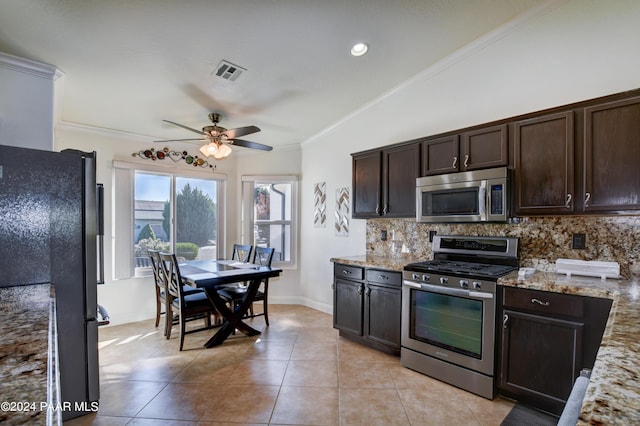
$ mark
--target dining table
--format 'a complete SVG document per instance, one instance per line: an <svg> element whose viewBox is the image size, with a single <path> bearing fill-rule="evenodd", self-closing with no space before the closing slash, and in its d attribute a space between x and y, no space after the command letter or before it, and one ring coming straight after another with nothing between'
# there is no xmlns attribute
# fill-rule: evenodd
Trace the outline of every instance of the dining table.
<svg viewBox="0 0 640 426"><path fill-rule="evenodd" d="M203 345L207 348L214 347L223 343L236 329L248 336L253 336L262 333L243 321L247 311L252 304L260 285L263 280L279 276L282 271L281 269L233 260L195 260L179 262L180 273L184 282L190 285L203 289L213 305L223 318L223 324L213 336ZM241 302L232 309L218 293L219 288L232 283L246 283L247 290Z"/></svg>

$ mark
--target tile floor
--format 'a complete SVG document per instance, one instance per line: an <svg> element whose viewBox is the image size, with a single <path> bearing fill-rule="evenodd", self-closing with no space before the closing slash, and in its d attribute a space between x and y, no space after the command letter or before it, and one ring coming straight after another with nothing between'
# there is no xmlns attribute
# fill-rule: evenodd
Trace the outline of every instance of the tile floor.
<svg viewBox="0 0 640 426"><path fill-rule="evenodd" d="M99 412L68 421L65 425L203 425L240 424L305 425L499 425L513 407L513 402L500 398L490 401L401 367L399 359L341 338L333 328L331 315L298 305L271 305L270 310L270 327L265 327L263 316L251 320L253 326L264 331L260 336L250 337L238 333L219 347L203 350L202 345L212 334L212 330L186 335L184 351L178 352L177 330L167 341L151 320L100 329L101 397Z"/></svg>

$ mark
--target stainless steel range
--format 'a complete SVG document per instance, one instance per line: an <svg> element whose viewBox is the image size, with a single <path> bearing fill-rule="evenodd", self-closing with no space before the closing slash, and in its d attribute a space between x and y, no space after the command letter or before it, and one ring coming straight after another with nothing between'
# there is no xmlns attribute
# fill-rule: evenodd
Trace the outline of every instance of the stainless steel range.
<svg viewBox="0 0 640 426"><path fill-rule="evenodd" d="M494 398L494 364L496 317L496 283L498 278L518 268L518 238L503 237L435 236L433 242L434 260L405 265L403 273L401 361L404 366L489 399Z"/></svg>

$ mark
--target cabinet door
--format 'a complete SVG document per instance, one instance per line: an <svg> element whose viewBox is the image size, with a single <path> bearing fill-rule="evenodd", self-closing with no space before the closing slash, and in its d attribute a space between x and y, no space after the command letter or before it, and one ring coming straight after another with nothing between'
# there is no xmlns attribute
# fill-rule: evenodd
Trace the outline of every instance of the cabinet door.
<svg viewBox="0 0 640 426"><path fill-rule="evenodd" d="M419 176L420 170L420 147L419 143L409 144L389 149L383 151L383 206L382 215L389 217L416 217L416 180Z"/></svg>
<svg viewBox="0 0 640 426"><path fill-rule="evenodd" d="M440 174L455 172L459 170L459 135L452 135L433 139L429 139L421 142L422 148L422 171L421 176L435 175Z"/></svg>
<svg viewBox="0 0 640 426"><path fill-rule="evenodd" d="M503 389L533 403L538 407L557 414L561 412L570 393L581 366L582 340L583 324L509 310L503 310L503 320L499 385Z"/></svg>
<svg viewBox="0 0 640 426"><path fill-rule="evenodd" d="M363 335L370 340L400 349L401 305L401 288L381 286L367 283L365 293L365 323Z"/></svg>
<svg viewBox="0 0 640 426"><path fill-rule="evenodd" d="M573 112L567 112L516 122L514 126L515 168L514 210L516 215L557 214L566 214L574 211L574 137Z"/></svg>
<svg viewBox="0 0 640 426"><path fill-rule="evenodd" d="M334 312L333 323L334 327L342 331L356 335L361 336L363 331L363 305L364 283L341 279L336 277L334 283Z"/></svg>
<svg viewBox="0 0 640 426"><path fill-rule="evenodd" d="M354 155L352 162L352 177L353 201L352 218L362 218L377 217L382 213L381 206L381 151L375 151Z"/></svg>
<svg viewBox="0 0 640 426"><path fill-rule="evenodd" d="M499 167L508 165L508 137L507 124L474 130L462 134L461 144L461 161L460 170L474 170L495 167Z"/></svg>
<svg viewBox="0 0 640 426"><path fill-rule="evenodd" d="M640 209L640 97L627 100L610 103L585 109L584 168L584 211L610 212Z"/></svg>

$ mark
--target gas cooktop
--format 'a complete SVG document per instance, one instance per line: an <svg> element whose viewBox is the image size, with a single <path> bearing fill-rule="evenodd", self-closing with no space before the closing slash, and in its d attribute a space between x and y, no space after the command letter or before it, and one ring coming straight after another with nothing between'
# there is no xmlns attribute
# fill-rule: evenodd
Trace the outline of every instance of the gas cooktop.
<svg viewBox="0 0 640 426"><path fill-rule="evenodd" d="M516 267L507 265L491 264L446 260L433 260L429 261L419 262L406 265L404 269L408 271L419 272L431 272L443 274L454 274L464 276L472 276L496 278L507 274L517 269Z"/></svg>

